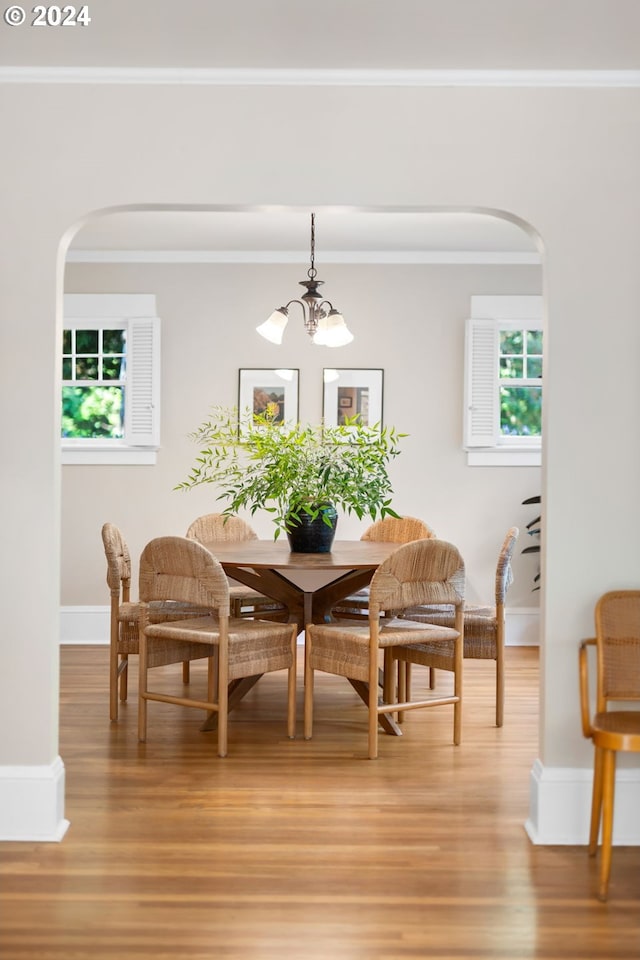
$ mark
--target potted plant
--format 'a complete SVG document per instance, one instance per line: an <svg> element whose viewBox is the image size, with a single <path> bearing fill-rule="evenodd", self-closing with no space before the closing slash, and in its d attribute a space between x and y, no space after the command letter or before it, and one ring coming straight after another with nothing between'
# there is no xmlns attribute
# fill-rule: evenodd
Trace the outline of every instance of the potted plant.
<svg viewBox="0 0 640 960"><path fill-rule="evenodd" d="M175 488L185 490L204 483L213 483L221 490L217 498L228 501L223 513L231 515L243 508L254 514L261 509L271 513L275 527L274 540L285 532L295 552L325 552L330 550L337 521L336 508L374 520L388 515L398 516L391 506L392 489L387 469L389 462L398 455L401 435L396 429L364 426L357 416L337 426L276 422L277 412L239 414L236 408L215 407L210 418L190 436L201 448L188 478ZM311 537L311 543L298 540L306 531Z"/></svg>

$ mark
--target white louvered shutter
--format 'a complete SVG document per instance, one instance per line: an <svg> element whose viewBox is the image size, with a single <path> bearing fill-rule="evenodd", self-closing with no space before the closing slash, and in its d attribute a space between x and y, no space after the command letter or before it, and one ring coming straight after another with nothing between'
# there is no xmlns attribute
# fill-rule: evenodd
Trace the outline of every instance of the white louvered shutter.
<svg viewBox="0 0 640 960"><path fill-rule="evenodd" d="M499 329L496 320L470 318L466 325L465 356L464 444L465 448L484 447L494 447L499 437L498 352L499 346Z"/></svg>
<svg viewBox="0 0 640 960"><path fill-rule="evenodd" d="M125 403L126 437L127 443L133 446L159 446L160 400L160 322L158 318L136 318L129 321L127 360L127 374Z"/></svg>

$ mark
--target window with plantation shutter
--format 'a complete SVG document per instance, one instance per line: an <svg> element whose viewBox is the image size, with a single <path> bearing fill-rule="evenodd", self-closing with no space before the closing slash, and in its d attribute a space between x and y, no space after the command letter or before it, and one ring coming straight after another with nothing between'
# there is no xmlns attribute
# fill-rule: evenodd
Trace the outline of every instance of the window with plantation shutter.
<svg viewBox="0 0 640 960"><path fill-rule="evenodd" d="M95 463L126 464L155 463L160 434L160 322L156 314L154 295L68 294L65 298L62 362L62 407L61 426L63 463Z"/></svg>
<svg viewBox="0 0 640 960"><path fill-rule="evenodd" d="M493 447L498 441L498 399L497 380L498 358L498 327L495 321L468 319L466 331L466 362L467 376L465 404L465 428L464 439L465 447Z"/></svg>
<svg viewBox="0 0 640 960"><path fill-rule="evenodd" d="M158 365L159 343L159 320L154 319L133 319L129 321L129 340L131 347L129 366L125 423L126 427L126 438L131 445L153 446L157 447L159 443L159 386Z"/></svg>
<svg viewBox="0 0 640 960"><path fill-rule="evenodd" d="M543 357L542 298L537 296L480 296L472 298L472 316L467 320L465 340L464 445L469 465L535 465L540 463Z"/></svg>

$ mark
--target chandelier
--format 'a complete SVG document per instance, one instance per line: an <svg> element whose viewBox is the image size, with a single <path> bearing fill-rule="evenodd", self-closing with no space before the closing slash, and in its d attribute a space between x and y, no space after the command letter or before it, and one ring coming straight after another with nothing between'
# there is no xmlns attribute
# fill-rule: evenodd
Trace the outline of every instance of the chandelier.
<svg viewBox="0 0 640 960"><path fill-rule="evenodd" d="M324 300L317 289L324 282L317 279L317 272L315 268L315 213L311 213L311 242L310 267L307 273L308 279L299 282L307 291L298 299L292 299L285 305L275 310L266 321L256 328L257 332L272 343L281 344L285 327L288 321L290 305L296 303L302 308L305 327L314 344L332 347L344 346L355 339L347 327L342 315L328 300Z"/></svg>

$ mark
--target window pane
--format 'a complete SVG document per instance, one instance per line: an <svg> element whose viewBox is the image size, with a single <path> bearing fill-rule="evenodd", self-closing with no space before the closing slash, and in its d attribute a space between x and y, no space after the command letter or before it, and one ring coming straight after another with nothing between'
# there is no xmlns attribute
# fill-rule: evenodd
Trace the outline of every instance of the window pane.
<svg viewBox="0 0 640 960"><path fill-rule="evenodd" d="M89 387L69 386L62 389L62 437L79 438L102 438L121 439L123 435L123 388L114 386L102 387L103 386Z"/></svg>
<svg viewBox="0 0 640 960"><path fill-rule="evenodd" d="M71 330L63 330L63 354L71 354L72 337Z"/></svg>
<svg viewBox="0 0 640 960"><path fill-rule="evenodd" d="M103 358L103 379L110 380L121 378L121 370L124 362L122 357L114 357L108 356Z"/></svg>
<svg viewBox="0 0 640 960"><path fill-rule="evenodd" d="M529 357L527 363L527 378L542 378L542 357Z"/></svg>
<svg viewBox="0 0 640 960"><path fill-rule="evenodd" d="M98 354L98 330L76 330L76 352L80 354Z"/></svg>
<svg viewBox="0 0 640 960"><path fill-rule="evenodd" d="M541 436L541 409L542 387L510 387L502 385L500 389L500 430L502 435L517 436Z"/></svg>
<svg viewBox="0 0 640 960"><path fill-rule="evenodd" d="M103 353L108 354L124 354L125 344L124 330L111 330L105 329L103 332Z"/></svg>
<svg viewBox="0 0 640 960"><path fill-rule="evenodd" d="M500 378L523 378L523 357L502 357L500 360Z"/></svg>
<svg viewBox="0 0 640 960"><path fill-rule="evenodd" d="M76 379L83 380L87 380L98 379L98 357L88 357L86 358L80 358L76 360Z"/></svg>
<svg viewBox="0 0 640 960"><path fill-rule="evenodd" d="M63 358L62 365L62 376L63 380L70 380L72 377L72 360L69 358Z"/></svg>
<svg viewBox="0 0 640 960"><path fill-rule="evenodd" d="M523 333L519 330L502 330L500 333L500 354L523 354Z"/></svg>
<svg viewBox="0 0 640 960"><path fill-rule="evenodd" d="M542 330L529 330L527 333L527 352L531 354L542 354L543 350L542 349L543 337Z"/></svg>

